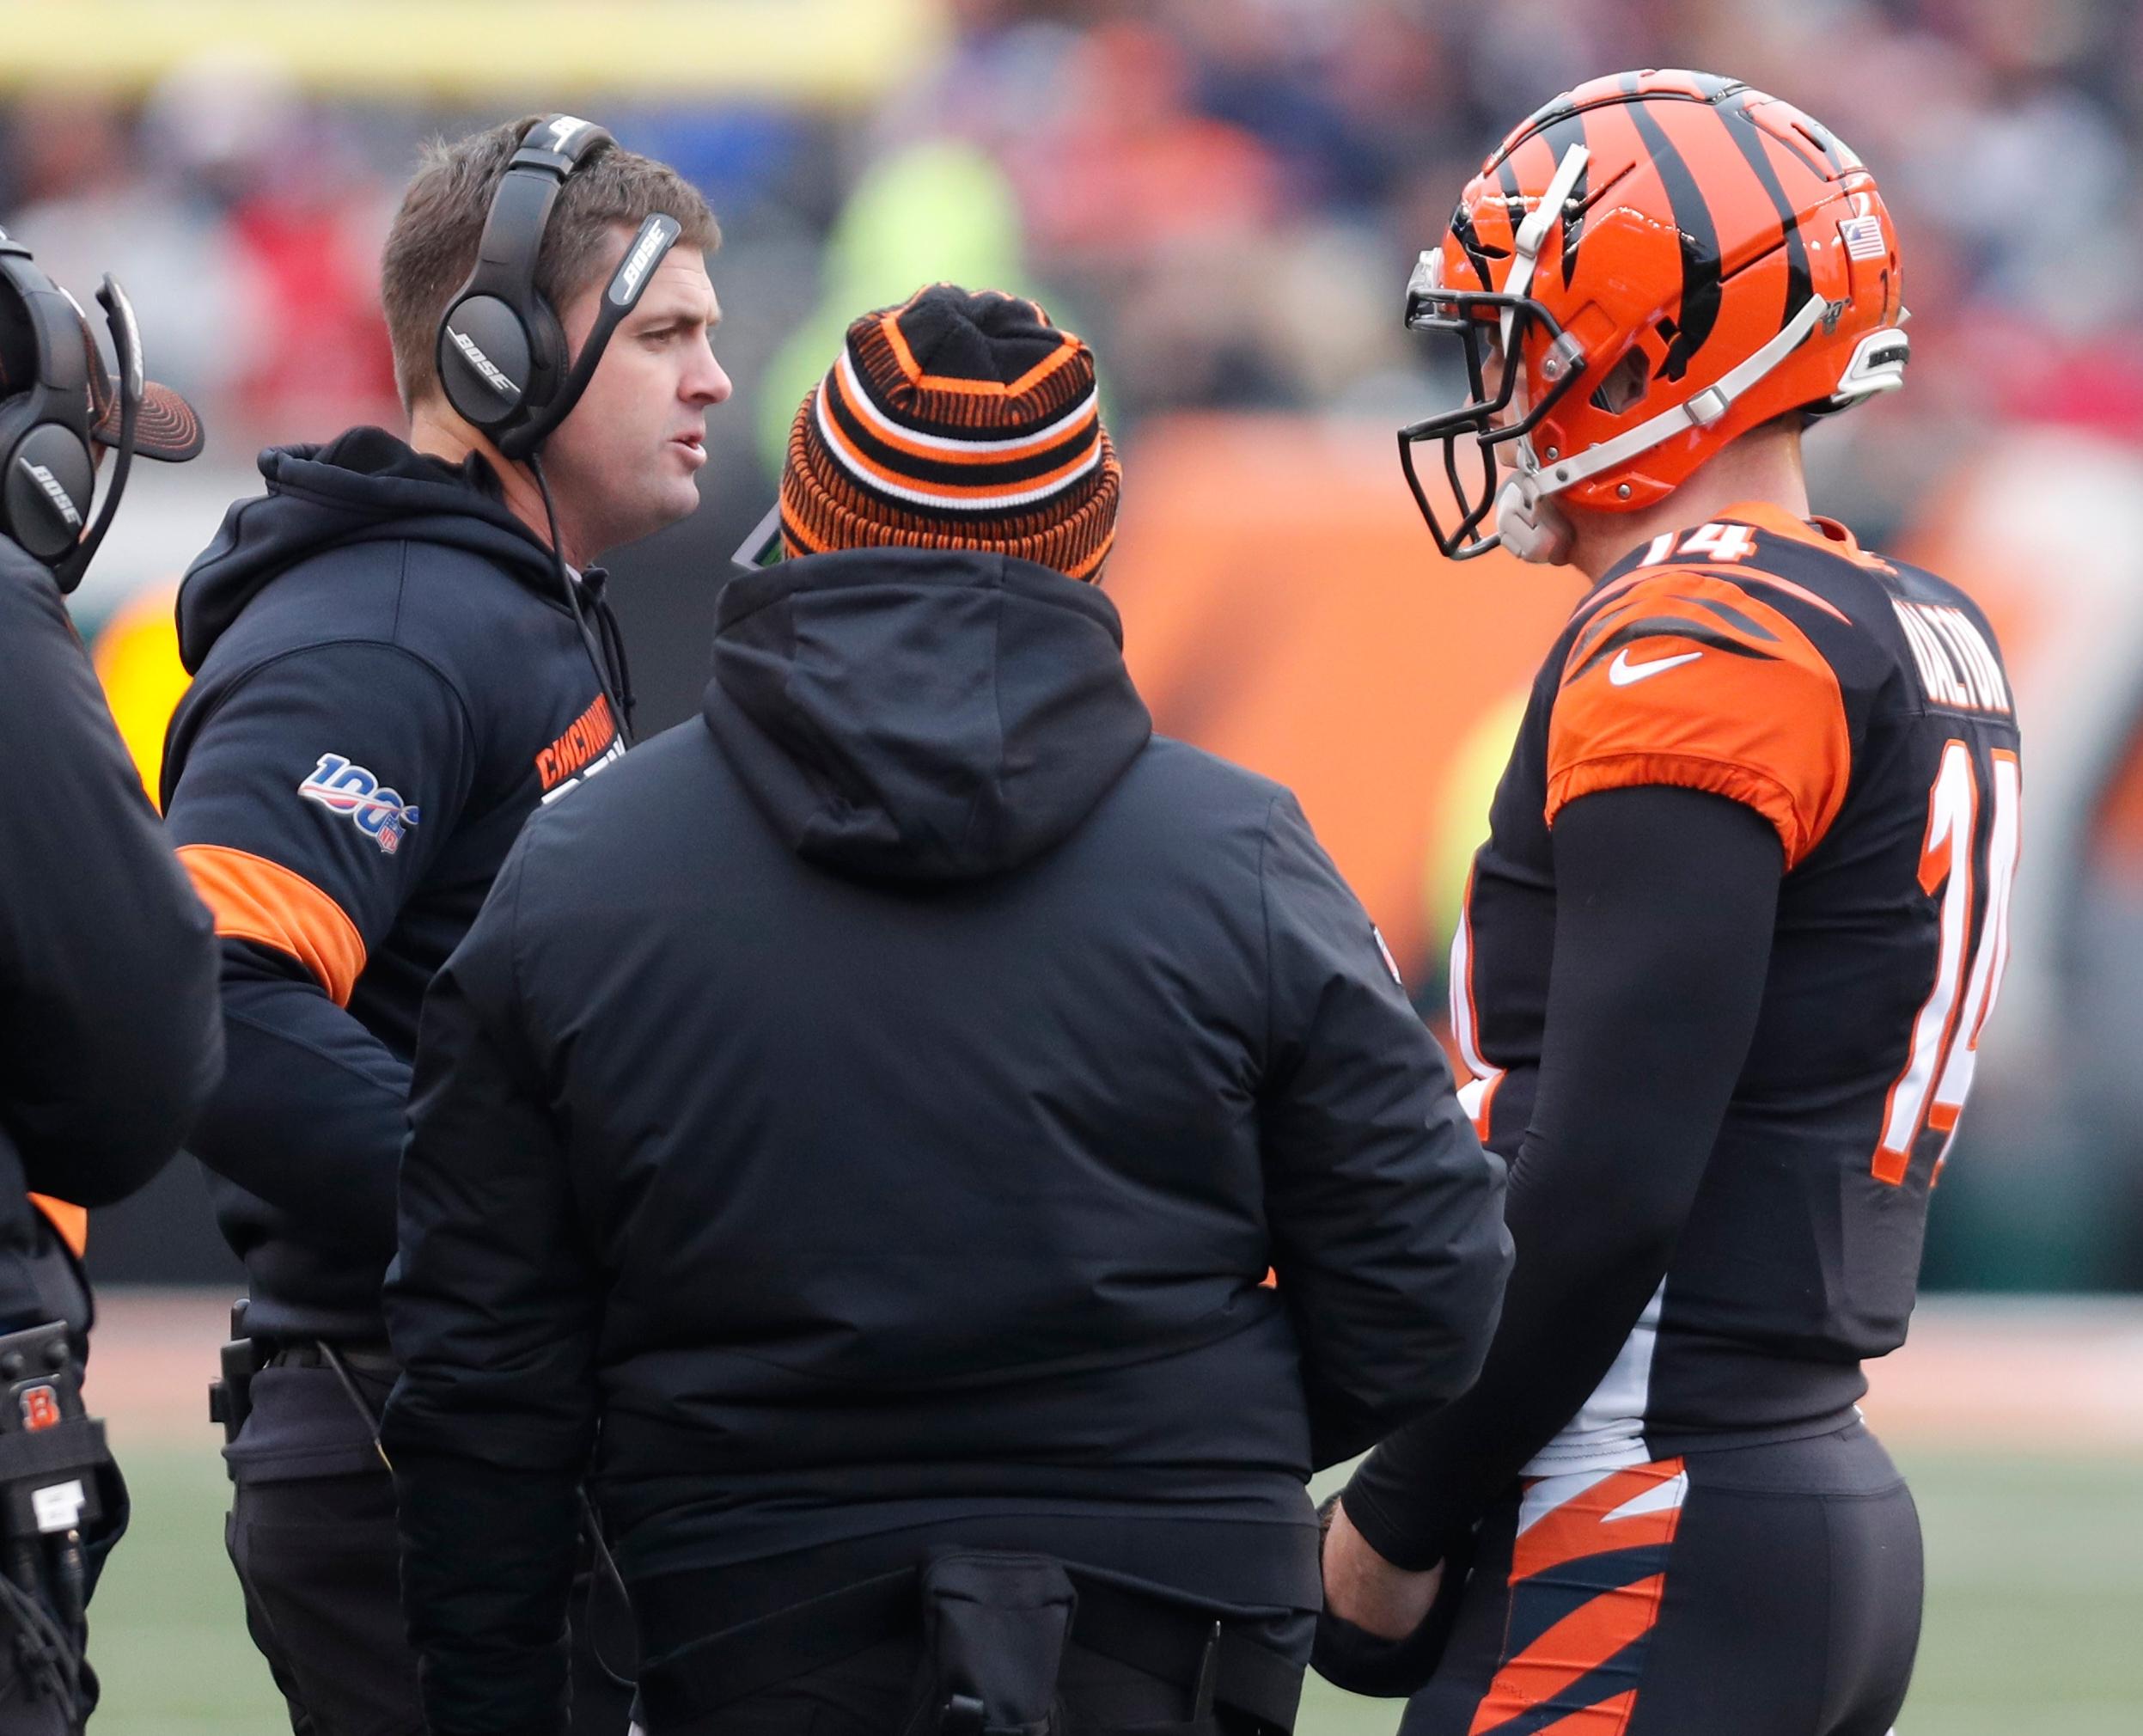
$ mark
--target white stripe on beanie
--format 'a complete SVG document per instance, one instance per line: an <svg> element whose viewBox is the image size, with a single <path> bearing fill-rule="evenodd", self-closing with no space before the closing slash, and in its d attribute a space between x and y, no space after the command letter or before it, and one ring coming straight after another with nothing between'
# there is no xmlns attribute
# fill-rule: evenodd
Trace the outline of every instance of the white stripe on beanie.
<svg viewBox="0 0 2143 1736"><path fill-rule="evenodd" d="M1086 456L1060 476L1035 486L990 492L979 496L942 492L918 484L898 485L869 470L827 411L825 385L816 392L814 412L823 443L841 468L861 488L929 509L989 515L1041 503L1065 492L1101 464L1104 448L1097 433Z"/></svg>
<svg viewBox="0 0 2143 1736"><path fill-rule="evenodd" d="M1091 409L1096 389L1091 386L1069 409L1052 422L1008 439L980 440L930 434L894 421L876 406L864 387L846 345L835 363L849 388L845 396L866 419L887 434L931 449L953 453L1011 455L1025 446L1044 447L1068 432Z"/></svg>

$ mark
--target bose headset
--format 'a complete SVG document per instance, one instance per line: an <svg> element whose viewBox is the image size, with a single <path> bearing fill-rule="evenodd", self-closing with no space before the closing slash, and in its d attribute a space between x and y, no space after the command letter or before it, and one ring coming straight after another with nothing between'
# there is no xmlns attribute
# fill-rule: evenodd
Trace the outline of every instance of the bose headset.
<svg viewBox="0 0 2143 1736"><path fill-rule="evenodd" d="M559 547L556 511L540 459L540 446L579 401L618 324L636 307L656 269L681 232L677 220L662 213L644 219L603 293L594 325L569 373L565 336L557 312L536 288L536 272L553 208L567 180L614 138L606 129L574 116L553 113L529 125L494 194L472 272L447 306L435 345L437 370L447 400L458 414L488 437L506 458L527 462L544 501L560 583L624 741L630 741L628 709L586 624L578 591Z"/></svg>
<svg viewBox="0 0 2143 1736"><path fill-rule="evenodd" d="M63 594L75 590L110 526L131 468L143 388L140 342L132 309L115 279L107 274L96 297L105 309L118 358L122 421L114 472L101 512L85 535L85 513L94 493L95 462L91 446L87 323L77 303L33 263L29 248L0 231L0 292L19 303L34 349L34 376L25 384L6 381L10 394L0 406L0 463L6 477L0 487L0 530L52 572Z"/></svg>

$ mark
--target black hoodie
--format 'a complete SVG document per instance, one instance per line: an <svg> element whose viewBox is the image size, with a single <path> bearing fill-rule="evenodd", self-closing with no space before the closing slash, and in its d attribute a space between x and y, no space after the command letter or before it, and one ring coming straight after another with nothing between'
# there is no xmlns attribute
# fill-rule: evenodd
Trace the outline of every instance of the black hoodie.
<svg viewBox="0 0 2143 1736"><path fill-rule="evenodd" d="M222 1052L208 917L177 870L49 570L0 535L1 739L9 757L0 777L0 1333L62 1318L81 1336L89 1326L89 1294L58 1233L24 1194L27 1188L82 1206L107 1206L142 1187L174 1153L218 1073Z"/></svg>
<svg viewBox="0 0 2143 1736"><path fill-rule="evenodd" d="M181 655L196 678L171 724L162 779L168 829L222 935L227 1076L190 1142L209 1169L221 1226L250 1273L252 1331L266 1338L382 1341L379 1290L393 1247L394 1193L418 1010L428 981L467 930L522 823L540 803L621 750L589 647L567 606L552 556L507 508L481 460L451 468L375 429L358 429L325 446L270 449L259 461L268 493L238 503L183 584L178 609Z"/></svg>
<svg viewBox="0 0 2143 1736"><path fill-rule="evenodd" d="M1150 730L1106 597L1044 568L992 555L859 550L736 578L724 592L705 712L534 821L424 1010L388 1322L406 1370L387 1420L405 1525L406 1596L437 1733L553 1727L574 1483L595 1451L600 1496L651 1653L819 1588L875 1549L894 1562L945 1537L1052 1550L1231 1601L1315 1606L1317 1550L1304 1479L1464 1389L1487 1343L1508 1260L1499 1163L1482 1152L1364 914L1284 789Z"/></svg>

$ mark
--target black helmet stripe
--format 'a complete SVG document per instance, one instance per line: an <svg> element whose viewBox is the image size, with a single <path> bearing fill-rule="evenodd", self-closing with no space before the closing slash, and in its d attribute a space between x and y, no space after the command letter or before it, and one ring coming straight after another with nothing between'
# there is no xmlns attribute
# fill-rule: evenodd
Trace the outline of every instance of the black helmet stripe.
<svg viewBox="0 0 2143 1736"><path fill-rule="evenodd" d="M1518 178L1510 154L1506 153L1497 166L1498 179L1508 211L1511 212L1511 221L1514 231L1522 219L1519 211L1523 195Z"/></svg>
<svg viewBox="0 0 2143 1736"><path fill-rule="evenodd" d="M1745 116L1753 92L1743 90L1719 105L1717 110L1734 142L1770 199L1780 218L1786 254L1787 278L1780 329L1806 304L1812 293L1810 267L1805 243L1799 229L1798 218L1786 194L1764 143L1765 132Z"/></svg>
<svg viewBox="0 0 2143 1736"><path fill-rule="evenodd" d="M1575 112L1572 101L1572 93L1566 91L1554 97L1535 111L1518 131L1517 143L1523 144L1524 138Z"/></svg>
<svg viewBox="0 0 2143 1736"><path fill-rule="evenodd" d="M1780 142L1806 167L1810 173L1820 179L1829 179L1833 172L1826 158L1815 149L1813 139L1796 127L1789 129L1787 133L1780 138Z"/></svg>
<svg viewBox="0 0 2143 1736"><path fill-rule="evenodd" d="M1565 290L1571 288L1575 269L1575 248L1583 233L1590 188L1590 164L1589 160L1572 185L1561 219L1560 270Z"/></svg>
<svg viewBox="0 0 2143 1736"><path fill-rule="evenodd" d="M1468 207L1462 202L1455 212L1450 225L1453 235L1457 238L1480 281L1483 291L1493 290L1493 286L1487 258Z"/></svg>
<svg viewBox="0 0 2143 1736"><path fill-rule="evenodd" d="M1584 228L1590 168L1589 161L1570 193L1561 219L1560 268L1564 288L1568 289L1572 282L1575 267L1575 249ZM1566 110L1550 119L1539 135L1548 149L1551 170L1560 165L1572 145L1590 144L1583 111Z"/></svg>
<svg viewBox="0 0 2143 1736"><path fill-rule="evenodd" d="M1525 122L1513 143L1498 158L1495 168L1514 232L1523 221L1523 192L1513 161L1517 152L1537 137L1548 149L1550 175L1560 164L1572 144L1589 143L1584 112L1571 107L1565 95L1544 106ZM1562 217L1560 256L1564 288L1571 286L1575 269L1574 248L1584 228L1585 204L1590 189L1589 163L1574 184ZM1455 221L1453 228L1471 255L1474 247ZM1475 260L1476 270L1482 270L1481 260ZM1483 287L1490 287L1484 270Z"/></svg>
<svg viewBox="0 0 2143 1736"><path fill-rule="evenodd" d="M1677 228L1682 269L1682 305L1676 329L1656 377L1676 381L1683 377L1691 359L1708 339L1717 321L1720 302L1720 260L1716 226L1707 204L1689 168L1641 96L1627 106L1664 190Z"/></svg>
<svg viewBox="0 0 2143 1736"><path fill-rule="evenodd" d="M1834 174L1844 174L1847 169L1846 157L1835 134L1822 124L1809 117L1803 117L1804 129L1822 151Z"/></svg>

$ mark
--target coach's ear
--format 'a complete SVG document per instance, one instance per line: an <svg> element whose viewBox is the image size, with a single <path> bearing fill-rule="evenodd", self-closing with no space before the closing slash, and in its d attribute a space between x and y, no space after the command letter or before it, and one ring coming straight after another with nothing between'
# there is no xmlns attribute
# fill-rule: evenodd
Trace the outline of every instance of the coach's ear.
<svg viewBox="0 0 2143 1736"><path fill-rule="evenodd" d="M1316 1631L1311 1666L1328 1682L1350 1692L1377 1697L1405 1698L1420 1690L1432 1678L1455 1629L1474 1554L1471 1531L1446 1555L1442 1579L1427 1615L1413 1633L1399 1641L1383 1639L1328 1611L1321 1612ZM1327 1526L1339 1496L1335 1494L1319 1508L1321 1527Z"/></svg>

